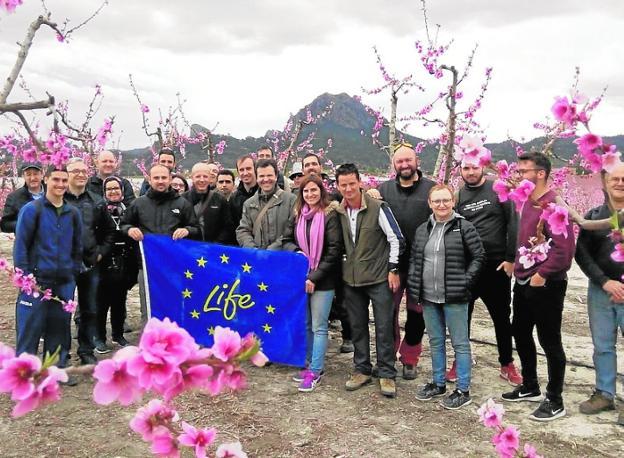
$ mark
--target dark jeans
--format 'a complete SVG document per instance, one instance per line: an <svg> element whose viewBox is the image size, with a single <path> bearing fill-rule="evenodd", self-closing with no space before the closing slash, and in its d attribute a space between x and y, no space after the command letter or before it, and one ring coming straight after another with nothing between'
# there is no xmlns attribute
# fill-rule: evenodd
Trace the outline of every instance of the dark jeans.
<svg viewBox="0 0 624 458"><path fill-rule="evenodd" d="M59 361L57 366L62 368L67 366L71 341L70 330L71 314L63 310L62 304L56 300L41 301L41 296L35 298L20 291L17 299L16 308L16 325L17 329L16 342L16 354L26 353L37 355L40 340L43 336L44 341L43 352L52 354L60 347ZM73 298L74 284L69 283L55 289L54 293L65 300Z"/></svg>
<svg viewBox="0 0 624 458"><path fill-rule="evenodd" d="M532 287L528 284L522 285L515 283L513 305L513 320L512 327L517 349L522 365L523 384L531 390L539 387L536 368L537 360L535 343L533 337L533 327L537 328L538 340L546 355L548 370L548 381L546 394L549 399L555 401L562 401L562 393L565 375L566 357L562 344L561 332L562 316L565 295L567 287L567 280L547 281L545 287Z"/></svg>
<svg viewBox="0 0 624 458"><path fill-rule="evenodd" d="M512 329L510 320L511 312L511 280L504 271L503 269L495 270L502 261L497 261L487 263L481 272L479 279L475 288L471 291L473 298L469 303L468 314L468 331L470 336L471 319L476 299L481 298L485 305L493 322L499 356L499 363L504 367L513 361L512 350Z"/></svg>
<svg viewBox="0 0 624 458"><path fill-rule="evenodd" d="M396 374L393 335L393 326L394 310L391 291L387 281L378 284L358 287L344 286L345 294L345 306L350 320L354 350L354 363L356 371L366 375L371 375L372 371L370 356L369 311L369 301L372 302L375 325L376 347L378 374L380 378L395 378Z"/></svg>
<svg viewBox="0 0 624 458"><path fill-rule="evenodd" d="M394 352L400 351L400 360L403 364L410 365L417 365L422 349L422 340L425 329L425 324L422 309L418 304L413 303L407 290L407 273L403 272L399 274L400 282L400 286L398 290L393 293L394 315ZM399 319L400 305L403 297L406 292L406 314L407 314L404 331L405 331L404 337L401 343Z"/></svg>
<svg viewBox="0 0 624 458"><path fill-rule="evenodd" d="M78 309L79 313L74 319L78 329L78 356L93 355L94 345L94 341L96 337L97 303L97 293L100 274L99 267L96 266L78 275L76 284L78 293Z"/></svg>
<svg viewBox="0 0 624 458"><path fill-rule="evenodd" d="M344 302L344 287L341 277L336 283L334 292L335 292L329 318L330 320L337 319L341 321L341 335L343 340L351 340L352 338L351 328Z"/></svg>
<svg viewBox="0 0 624 458"><path fill-rule="evenodd" d="M106 342L106 324L108 312L110 309L110 320L113 340L123 337L123 326L126 315L126 308L127 290L124 283L117 281L103 274L98 288L97 315L97 339Z"/></svg>

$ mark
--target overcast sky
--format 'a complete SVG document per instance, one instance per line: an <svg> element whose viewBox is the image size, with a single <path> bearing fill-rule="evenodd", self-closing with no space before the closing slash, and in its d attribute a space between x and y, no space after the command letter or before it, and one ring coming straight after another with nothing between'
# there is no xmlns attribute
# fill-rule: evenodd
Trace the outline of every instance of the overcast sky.
<svg viewBox="0 0 624 458"><path fill-rule="evenodd" d="M77 32L69 43L58 43L49 29L39 31L22 73L35 97L44 97L46 89L60 99L70 99L71 116L79 121L98 82L106 96L99 116L116 115L115 136L123 132L120 146L124 149L144 146L149 142L141 130L140 113L127 81L131 72L142 97L153 111L176 103L177 91L188 100L185 112L190 121L210 128L219 122L218 132L238 136L261 136L269 129L281 128L288 117L323 92L361 94L361 87L374 88L382 83L371 47L376 44L389 70L399 76L414 73L420 83L430 88L429 96L409 95L399 99L400 115L415 111L439 91L441 82L425 75L417 60L414 41L425 38L420 0L241 0L213 1L109 0L109 4L94 21ZM591 123L595 132L603 135L624 134L624 6L622 0L528 0L524 1L460 0L429 0L428 5L430 25L441 24L440 41L456 40L444 62L462 67L473 45L479 45L470 82L464 89L468 102L476 95L486 66L495 68L485 104L478 116L490 141L503 140L508 133L517 138L538 136L532 124L548 115L554 96L568 93L576 65L581 67L581 90L593 97L608 85L606 99ZM38 0L25 0L13 15L0 14L0 76L3 81L16 59L17 43L24 36L28 24L43 10ZM100 4L97 0L47 0L47 5L59 23L68 18L78 24ZM387 95L363 98L371 106L381 108L387 105ZM9 101L22 101L26 96L16 88ZM416 124L409 129L413 135L426 135ZM7 130L7 121L0 119L0 132Z"/></svg>

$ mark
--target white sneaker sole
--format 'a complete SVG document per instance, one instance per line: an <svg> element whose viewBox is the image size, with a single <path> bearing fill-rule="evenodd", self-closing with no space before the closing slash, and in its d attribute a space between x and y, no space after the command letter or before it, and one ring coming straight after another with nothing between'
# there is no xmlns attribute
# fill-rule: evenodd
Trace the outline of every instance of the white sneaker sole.
<svg viewBox="0 0 624 458"><path fill-rule="evenodd" d="M562 417L566 415L567 412L566 412L565 408L561 410L561 411L550 417L542 418L534 416L534 414L529 415L529 419L540 422L547 422L555 420Z"/></svg>
<svg viewBox="0 0 624 458"><path fill-rule="evenodd" d="M544 396L540 394L539 396L531 396L523 397L515 399L507 399L501 396L501 399L506 402L541 402L544 398Z"/></svg>
<svg viewBox="0 0 624 458"><path fill-rule="evenodd" d="M462 408L471 404L472 403L472 399L469 399L468 401L461 405L457 407L453 407L445 405L443 402L440 402L440 405L444 408L448 410L458 410Z"/></svg>

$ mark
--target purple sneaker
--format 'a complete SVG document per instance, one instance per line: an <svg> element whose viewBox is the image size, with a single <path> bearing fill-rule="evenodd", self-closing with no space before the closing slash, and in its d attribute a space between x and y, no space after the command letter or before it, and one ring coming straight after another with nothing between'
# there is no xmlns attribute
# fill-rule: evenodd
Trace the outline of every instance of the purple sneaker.
<svg viewBox="0 0 624 458"><path fill-rule="evenodd" d="M299 392L308 392L313 391L316 386L320 381L322 376L321 373L317 375L314 371L306 370L303 376L303 379L300 384L298 388Z"/></svg>
<svg viewBox="0 0 624 458"><path fill-rule="evenodd" d="M303 380L305 376L306 372L310 372L309 369L302 369L302 370L292 377L292 379L294 382L301 383ZM324 371L323 369L320 373L320 376L324 375Z"/></svg>

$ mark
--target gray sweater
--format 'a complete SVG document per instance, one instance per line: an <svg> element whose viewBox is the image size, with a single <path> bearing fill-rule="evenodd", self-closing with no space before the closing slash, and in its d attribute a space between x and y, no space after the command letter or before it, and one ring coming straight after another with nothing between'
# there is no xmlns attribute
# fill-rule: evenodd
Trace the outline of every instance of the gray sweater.
<svg viewBox="0 0 624 458"><path fill-rule="evenodd" d="M448 222L436 222L432 215L430 216L433 226L424 249L423 278L423 299L429 302L437 303L441 304L445 303L445 255L444 232L445 227Z"/></svg>

